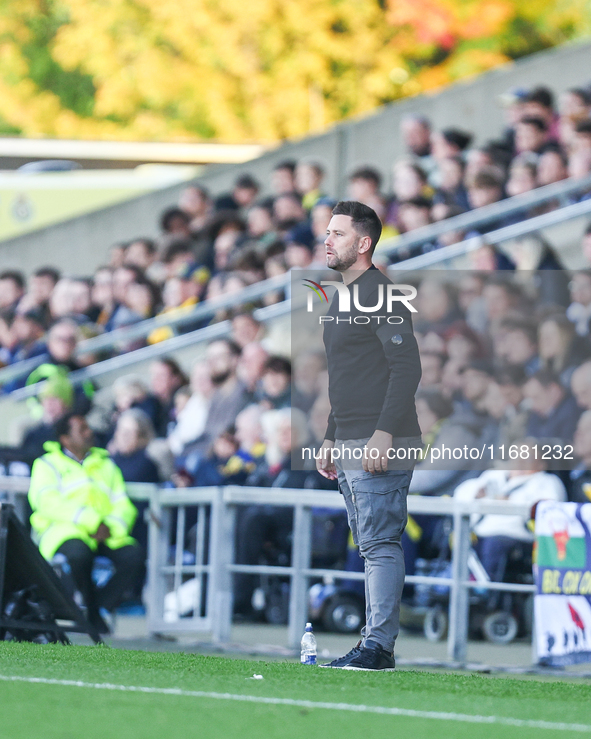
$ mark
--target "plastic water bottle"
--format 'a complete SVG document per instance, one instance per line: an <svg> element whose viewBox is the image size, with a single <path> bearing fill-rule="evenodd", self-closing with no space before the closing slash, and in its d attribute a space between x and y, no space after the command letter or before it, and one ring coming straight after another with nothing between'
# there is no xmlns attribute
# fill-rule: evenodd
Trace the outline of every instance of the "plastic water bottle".
<svg viewBox="0 0 591 739"><path fill-rule="evenodd" d="M317 656L317 645L315 637L312 631L312 624L307 622L304 634L301 641L301 663L308 665L315 665Z"/></svg>

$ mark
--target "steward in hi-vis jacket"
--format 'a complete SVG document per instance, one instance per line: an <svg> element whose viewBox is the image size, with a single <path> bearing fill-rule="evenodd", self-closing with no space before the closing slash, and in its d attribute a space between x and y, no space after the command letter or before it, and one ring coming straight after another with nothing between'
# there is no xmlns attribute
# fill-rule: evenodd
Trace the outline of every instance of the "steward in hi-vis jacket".
<svg viewBox="0 0 591 739"><path fill-rule="evenodd" d="M107 451L92 446L93 434L84 417L72 412L55 423L59 442L45 442L46 453L35 461L32 468L29 501L33 511L31 523L41 554L50 561L56 554L64 555L68 562L75 585L81 593L88 610L88 618L104 632L105 626L98 609L114 610L127 590L136 585L144 563L144 553L130 534L138 512L126 493L122 473L112 460ZM98 555L111 559L116 571L104 587L96 589L92 581L93 558Z"/></svg>

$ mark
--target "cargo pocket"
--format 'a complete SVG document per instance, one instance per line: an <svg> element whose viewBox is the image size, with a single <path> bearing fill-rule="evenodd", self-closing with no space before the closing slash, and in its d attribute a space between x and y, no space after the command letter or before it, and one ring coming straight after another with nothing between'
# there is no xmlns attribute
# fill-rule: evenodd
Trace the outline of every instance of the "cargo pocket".
<svg viewBox="0 0 591 739"><path fill-rule="evenodd" d="M357 516L357 522L359 545L372 541L389 540L400 540L407 521L407 499L408 475L404 473L397 475L386 473L375 475L371 477L362 477L351 480L352 496Z"/></svg>
<svg viewBox="0 0 591 739"><path fill-rule="evenodd" d="M354 497L351 493L347 484L343 485L339 484L339 491L343 497L345 502L349 527L351 531L354 543L358 546L359 544L357 517L357 512L354 503Z"/></svg>

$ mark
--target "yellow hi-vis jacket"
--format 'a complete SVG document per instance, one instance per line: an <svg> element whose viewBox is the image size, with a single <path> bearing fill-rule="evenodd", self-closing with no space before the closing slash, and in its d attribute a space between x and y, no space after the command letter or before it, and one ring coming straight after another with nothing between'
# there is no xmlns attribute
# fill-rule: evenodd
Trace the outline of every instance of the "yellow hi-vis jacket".
<svg viewBox="0 0 591 739"><path fill-rule="evenodd" d="M98 545L91 535L95 533L102 522L110 528L111 536L105 543L110 549L116 549L136 542L129 534L137 516L137 510L126 494L125 485L121 471L111 459L106 450L93 447L81 463L64 453L58 442L45 442L44 447L47 453L37 459L32 466L29 500L33 513L30 519L41 554L47 559L51 559L59 547L67 540L80 539L95 551Z"/></svg>

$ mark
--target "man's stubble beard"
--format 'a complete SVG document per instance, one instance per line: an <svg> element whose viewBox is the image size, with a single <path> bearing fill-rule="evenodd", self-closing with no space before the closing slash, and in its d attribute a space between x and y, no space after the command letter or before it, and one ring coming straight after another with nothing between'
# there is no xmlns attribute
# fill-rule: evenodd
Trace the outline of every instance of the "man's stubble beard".
<svg viewBox="0 0 591 739"><path fill-rule="evenodd" d="M350 268L356 262L358 257L357 248L359 242L359 238L350 248L345 255L338 257L335 255L328 256L326 261L327 267L336 271L343 272Z"/></svg>

